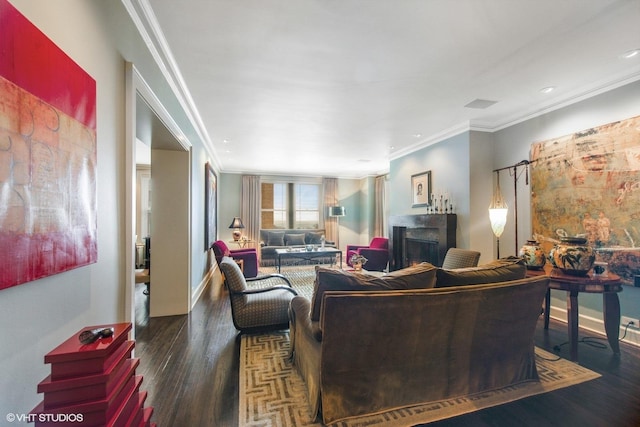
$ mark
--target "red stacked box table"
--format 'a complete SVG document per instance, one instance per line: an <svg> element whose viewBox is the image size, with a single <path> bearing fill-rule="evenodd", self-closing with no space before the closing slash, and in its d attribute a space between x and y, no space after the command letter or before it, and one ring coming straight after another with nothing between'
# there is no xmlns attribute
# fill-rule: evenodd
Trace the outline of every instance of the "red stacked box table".
<svg viewBox="0 0 640 427"><path fill-rule="evenodd" d="M147 393L139 390L143 377L135 374L140 359L130 358L136 342L127 339L132 326L130 322L117 324L93 326L84 328L47 354L43 360L51 365L51 374L38 384L38 392L44 394L44 400L30 412L36 426L73 426L78 427L107 426L111 427L152 426L150 419L154 408L143 408ZM113 327L114 332L111 337L99 339L89 344L81 344L78 337L83 331Z"/></svg>

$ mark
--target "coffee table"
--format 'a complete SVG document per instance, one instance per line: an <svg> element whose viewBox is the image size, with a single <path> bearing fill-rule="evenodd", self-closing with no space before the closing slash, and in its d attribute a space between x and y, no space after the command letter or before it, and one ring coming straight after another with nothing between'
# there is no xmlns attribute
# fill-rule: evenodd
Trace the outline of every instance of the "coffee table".
<svg viewBox="0 0 640 427"><path fill-rule="evenodd" d="M562 290L567 292L567 318L570 347L570 358L573 362L578 360L578 296L579 292L588 293L599 293L603 295L603 313L605 329L608 341L612 350L616 355L620 353L619 343L620 309L618 294L622 289L620 277L611 273L600 275L594 274L592 270L586 276L575 276L566 274L556 268L546 267L542 270L527 270L527 277L545 275L550 278L549 285L545 298L544 321L544 328L548 330L550 311L550 289Z"/></svg>
<svg viewBox="0 0 640 427"><path fill-rule="evenodd" d="M300 259L309 261L309 260L332 256L339 255L340 263L340 268L342 268L342 251L335 248L326 247L324 248L316 248L308 251L306 248L296 248L276 249L278 274L280 272L282 259Z"/></svg>

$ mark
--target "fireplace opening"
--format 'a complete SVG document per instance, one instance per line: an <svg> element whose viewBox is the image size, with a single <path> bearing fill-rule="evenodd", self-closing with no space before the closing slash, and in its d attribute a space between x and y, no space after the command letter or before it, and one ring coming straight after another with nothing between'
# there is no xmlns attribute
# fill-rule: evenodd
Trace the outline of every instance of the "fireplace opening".
<svg viewBox="0 0 640 427"><path fill-rule="evenodd" d="M438 241L410 238L406 238L405 243L406 247L405 251L406 255L405 266L412 266L424 262L428 262L434 265L438 265L439 260Z"/></svg>

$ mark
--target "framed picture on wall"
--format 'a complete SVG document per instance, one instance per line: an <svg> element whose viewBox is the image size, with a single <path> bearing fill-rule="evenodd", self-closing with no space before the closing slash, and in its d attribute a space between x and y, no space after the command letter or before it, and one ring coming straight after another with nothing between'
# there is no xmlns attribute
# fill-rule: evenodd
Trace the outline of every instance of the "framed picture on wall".
<svg viewBox="0 0 640 427"><path fill-rule="evenodd" d="M208 250L217 238L217 177L210 163L208 161L205 165L205 250Z"/></svg>
<svg viewBox="0 0 640 427"><path fill-rule="evenodd" d="M7 1L3 0L0 4L0 186L0 290L96 263L98 259L97 162L97 101L96 80Z"/></svg>
<svg viewBox="0 0 640 427"><path fill-rule="evenodd" d="M431 171L428 171L412 175L411 178L412 203L412 207L423 207L429 205L429 196L431 193Z"/></svg>

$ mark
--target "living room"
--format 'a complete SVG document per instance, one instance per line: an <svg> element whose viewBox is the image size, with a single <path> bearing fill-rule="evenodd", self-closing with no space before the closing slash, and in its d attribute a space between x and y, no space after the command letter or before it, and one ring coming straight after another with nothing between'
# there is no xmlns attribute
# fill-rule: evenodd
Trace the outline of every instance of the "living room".
<svg viewBox="0 0 640 427"><path fill-rule="evenodd" d="M54 2L8 1L90 74L98 83L97 187L98 191L98 261L90 265L2 290L0 302L1 337L3 344L0 354L3 398L0 407L0 416L10 413L28 413L42 397L36 391L38 382L49 373L42 356L84 326L132 320L129 295L133 273L128 266L133 237L125 210L131 201L127 174L130 169L128 145L130 138L125 105L128 80L125 63L133 63L192 144L189 158L191 174L191 239L186 245L189 254L184 307L191 309L197 301L197 290L213 275L210 254L204 250L204 164L212 159L211 149L202 140L154 59L128 13L129 2L106 2L68 1L64 8ZM487 211L494 189L495 170L530 158L531 144L639 116L640 83L636 77L556 107L491 132L469 126L452 130L411 153L399 156L389 162L387 216L426 213L426 208L412 208L411 176L430 170L434 188L448 191L454 201L459 224L457 246L481 251L483 263L496 257L496 242L490 226ZM338 178L338 199L348 214L339 220L341 246L351 243L366 243L373 237L370 222L373 176ZM520 247L532 235L531 186L522 177L517 183L518 205L518 244L515 238L514 216L510 217L500 241L500 255L515 255ZM227 241L231 239L230 223L241 211L241 173L219 171L218 238ZM581 328L585 324L599 333L604 333L601 295L580 295ZM621 314L626 317L640 319L640 289L625 285L621 300ZM514 195L512 177L503 172L501 185L512 216ZM558 319L566 316L565 294L553 291L552 300ZM287 180L298 179L284 170L276 178Z"/></svg>

